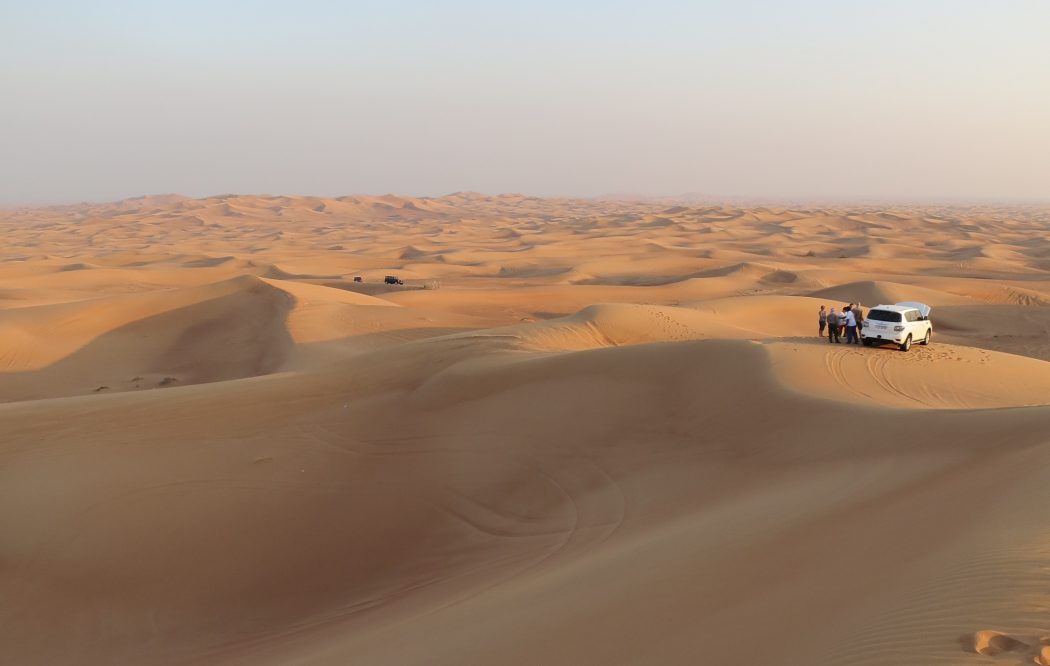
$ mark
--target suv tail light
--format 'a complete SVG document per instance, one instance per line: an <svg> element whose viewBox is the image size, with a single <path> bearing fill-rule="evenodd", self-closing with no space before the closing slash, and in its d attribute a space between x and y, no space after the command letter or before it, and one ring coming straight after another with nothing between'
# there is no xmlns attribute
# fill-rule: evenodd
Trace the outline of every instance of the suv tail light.
<svg viewBox="0 0 1050 666"><path fill-rule="evenodd" d="M896 325L898 326L894 326L894 331L902 331L906 328L905 327L901 325Z"/></svg>

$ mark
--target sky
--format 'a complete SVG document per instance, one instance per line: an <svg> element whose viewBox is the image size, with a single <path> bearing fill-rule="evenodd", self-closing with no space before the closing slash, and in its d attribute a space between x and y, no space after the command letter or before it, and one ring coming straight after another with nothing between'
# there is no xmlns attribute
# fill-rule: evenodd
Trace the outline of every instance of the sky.
<svg viewBox="0 0 1050 666"><path fill-rule="evenodd" d="M777 199L1050 202L1050 1L1041 0L572 1L233 1L0 0L0 204L59 203L174 192L198 197L223 193L344 195L393 193L428 197L465 190L547 196L672 195Z"/></svg>

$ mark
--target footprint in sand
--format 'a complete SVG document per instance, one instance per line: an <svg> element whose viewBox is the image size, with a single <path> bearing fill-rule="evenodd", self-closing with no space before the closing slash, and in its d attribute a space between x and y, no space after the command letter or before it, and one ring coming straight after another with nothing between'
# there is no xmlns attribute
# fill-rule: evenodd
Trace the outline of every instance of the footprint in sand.
<svg viewBox="0 0 1050 666"><path fill-rule="evenodd" d="M968 651L987 656L1008 658L1012 660L1021 659L1017 664L1035 664L1039 666L1050 666L1050 636L1045 636L1021 639L996 630L980 630L969 636L965 636L961 641Z"/></svg>

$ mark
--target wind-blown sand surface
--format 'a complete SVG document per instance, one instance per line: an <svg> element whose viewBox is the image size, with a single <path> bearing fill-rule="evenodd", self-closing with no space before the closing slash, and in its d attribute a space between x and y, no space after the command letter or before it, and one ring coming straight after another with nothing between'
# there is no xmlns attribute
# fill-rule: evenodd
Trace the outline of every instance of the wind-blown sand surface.
<svg viewBox="0 0 1050 666"><path fill-rule="evenodd" d="M454 194L443 198L161 197L0 213L0 662L16 664L789 664L802 666L1050 663L1050 213L1037 209L776 209ZM910 350L833 346L815 336L817 307L919 300L933 305L934 344ZM387 273L404 278L404 286L380 284Z"/></svg>

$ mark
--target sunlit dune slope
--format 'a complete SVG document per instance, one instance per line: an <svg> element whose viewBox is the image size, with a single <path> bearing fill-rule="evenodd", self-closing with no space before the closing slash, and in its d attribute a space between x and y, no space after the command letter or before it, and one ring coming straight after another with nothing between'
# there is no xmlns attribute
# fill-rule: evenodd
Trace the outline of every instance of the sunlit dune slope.
<svg viewBox="0 0 1050 666"><path fill-rule="evenodd" d="M788 386L829 399L854 401L858 403L927 409L950 409L1011 407L1050 404L1050 362L980 349L939 344L913 349L914 353L902 354L893 347L870 349L853 346L832 346L822 343L802 345L795 343L773 343L767 347L776 366L778 376Z"/></svg>

